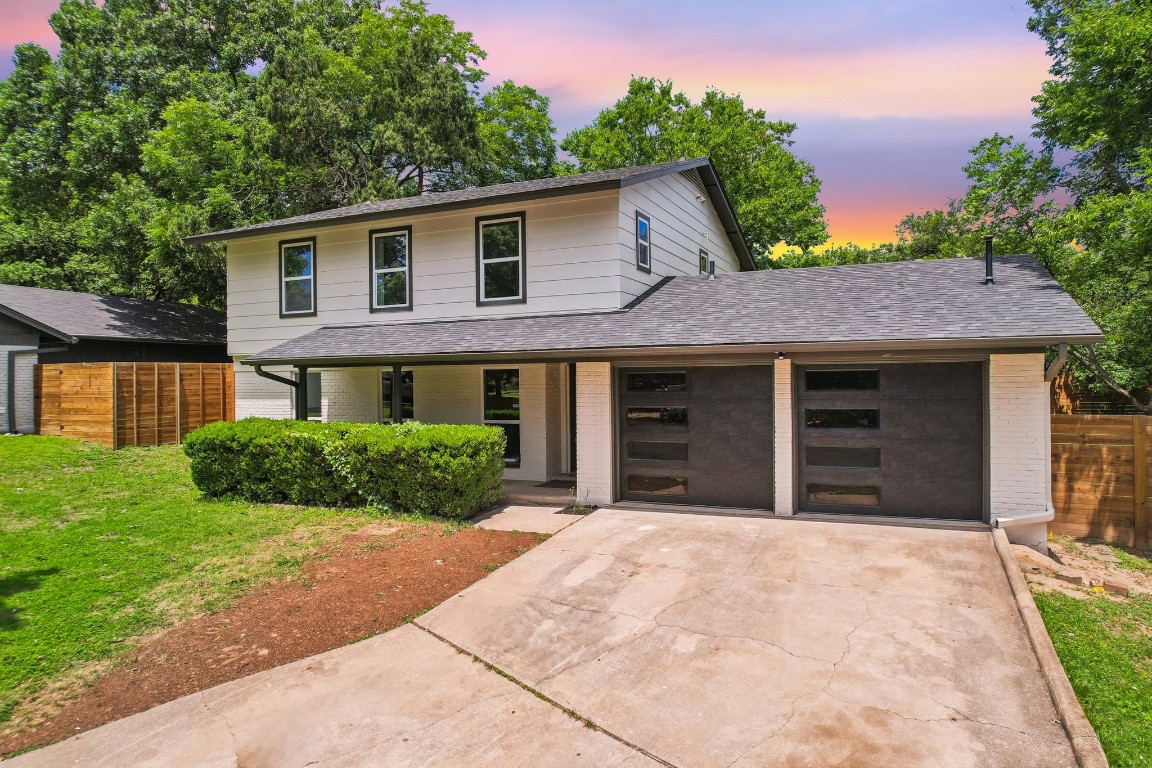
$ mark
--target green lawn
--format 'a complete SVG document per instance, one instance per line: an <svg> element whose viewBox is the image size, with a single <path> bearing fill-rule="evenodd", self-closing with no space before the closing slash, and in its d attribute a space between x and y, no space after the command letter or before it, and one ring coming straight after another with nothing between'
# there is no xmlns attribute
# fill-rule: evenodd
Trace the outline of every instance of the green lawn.
<svg viewBox="0 0 1152 768"><path fill-rule="evenodd" d="M1078 599L1055 593L1037 592L1034 597L1062 663L1086 713L1097 732L1113 768L1132 768L1152 766L1152 597L1144 596L1121 602L1101 596ZM1146 571L1152 564L1147 559L1128 554L1125 566Z"/></svg>
<svg viewBox="0 0 1152 768"><path fill-rule="evenodd" d="M0 725L11 718L19 702L48 684L122 652L132 639L193 612L220 607L256 583L291 572L311 550L367 523L366 512L267 506L203 500L190 481L187 460L178 447L111 450L59 437L0 437Z"/></svg>

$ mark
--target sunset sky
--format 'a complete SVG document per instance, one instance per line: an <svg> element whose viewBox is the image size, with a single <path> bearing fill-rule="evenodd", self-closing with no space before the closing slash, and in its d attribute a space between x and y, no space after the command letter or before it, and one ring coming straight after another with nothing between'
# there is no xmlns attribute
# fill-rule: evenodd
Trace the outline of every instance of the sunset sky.
<svg viewBox="0 0 1152 768"><path fill-rule="evenodd" d="M1026 30L1027 3L986 0L847 0L710 2L615 0L548 2L537 0L429 0L432 10L448 14L487 51L491 84L507 78L532 86L552 98L552 114L560 136L586 123L624 93L630 74L669 79L696 99L707 85L742 94L748 106L765 109L771 118L797 122L795 152L815 165L833 241L866 244L891 240L895 223L906 213L942 206L949 197L961 196L967 187L961 169L971 145L996 131L1023 138L1031 131L1030 100L1045 79L1048 63L1041 40ZM19 42L36 41L55 51L58 44L45 19L59 0L4 0L5 20L0 29L0 77L10 73L12 48Z"/></svg>

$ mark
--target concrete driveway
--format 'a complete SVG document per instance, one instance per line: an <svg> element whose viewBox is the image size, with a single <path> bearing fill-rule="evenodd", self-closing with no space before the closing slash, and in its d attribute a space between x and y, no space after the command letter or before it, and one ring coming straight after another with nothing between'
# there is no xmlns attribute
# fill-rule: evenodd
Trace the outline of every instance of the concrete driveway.
<svg viewBox="0 0 1152 768"><path fill-rule="evenodd" d="M989 534L807 521L686 515L606 509L592 514L422 617L383 636L197 694L12 761L12 766L409 766L934 766L1076 766Z"/></svg>

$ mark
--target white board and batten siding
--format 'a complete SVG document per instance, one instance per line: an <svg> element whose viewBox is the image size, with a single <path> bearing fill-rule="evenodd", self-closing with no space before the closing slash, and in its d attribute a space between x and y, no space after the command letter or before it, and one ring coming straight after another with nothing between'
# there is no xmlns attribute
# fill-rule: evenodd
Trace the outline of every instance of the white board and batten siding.
<svg viewBox="0 0 1152 768"><path fill-rule="evenodd" d="M699 275L699 252L702 248L716 264L716 273L739 272L739 260L721 221L705 192L697 171L693 171L672 174L623 188L620 193L619 227L621 251L621 306L625 305L667 276ZM636 211L649 215L651 228L651 274L636 268Z"/></svg>
<svg viewBox="0 0 1152 768"><path fill-rule="evenodd" d="M615 309L620 306L619 269L618 198L616 192L601 192L386 220L354 225L319 227L264 237L239 239L228 242L228 352L236 357L252 354L326 325L401 322ZM523 211L526 215L527 302L478 307L476 300L476 217ZM412 226L413 310L370 313L369 231L393 227ZM279 301L279 242L297 237L316 237L316 316L281 319Z"/></svg>

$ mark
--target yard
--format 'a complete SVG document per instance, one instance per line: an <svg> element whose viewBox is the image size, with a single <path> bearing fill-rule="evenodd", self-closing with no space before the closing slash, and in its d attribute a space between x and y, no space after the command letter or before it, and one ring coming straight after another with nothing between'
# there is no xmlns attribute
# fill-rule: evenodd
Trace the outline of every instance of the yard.
<svg viewBox="0 0 1152 768"><path fill-rule="evenodd" d="M111 450L79 442L50 437L0 437L0 684L0 755L50 741L193 691L384 631L427 609L537 543L534 535L488 531L426 519L388 517L375 510L312 508L204 500L191 483L186 456L176 447Z"/></svg>
<svg viewBox="0 0 1152 768"><path fill-rule="evenodd" d="M1052 551L1064 566L1063 573L1071 571L1120 580L1137 587L1131 596L1118 596L1091 585L1070 584L1034 568L1024 568L1036 602L1068 677L1114 768L1135 768L1152 765L1152 560L1150 554L1061 536L1052 542Z"/></svg>

